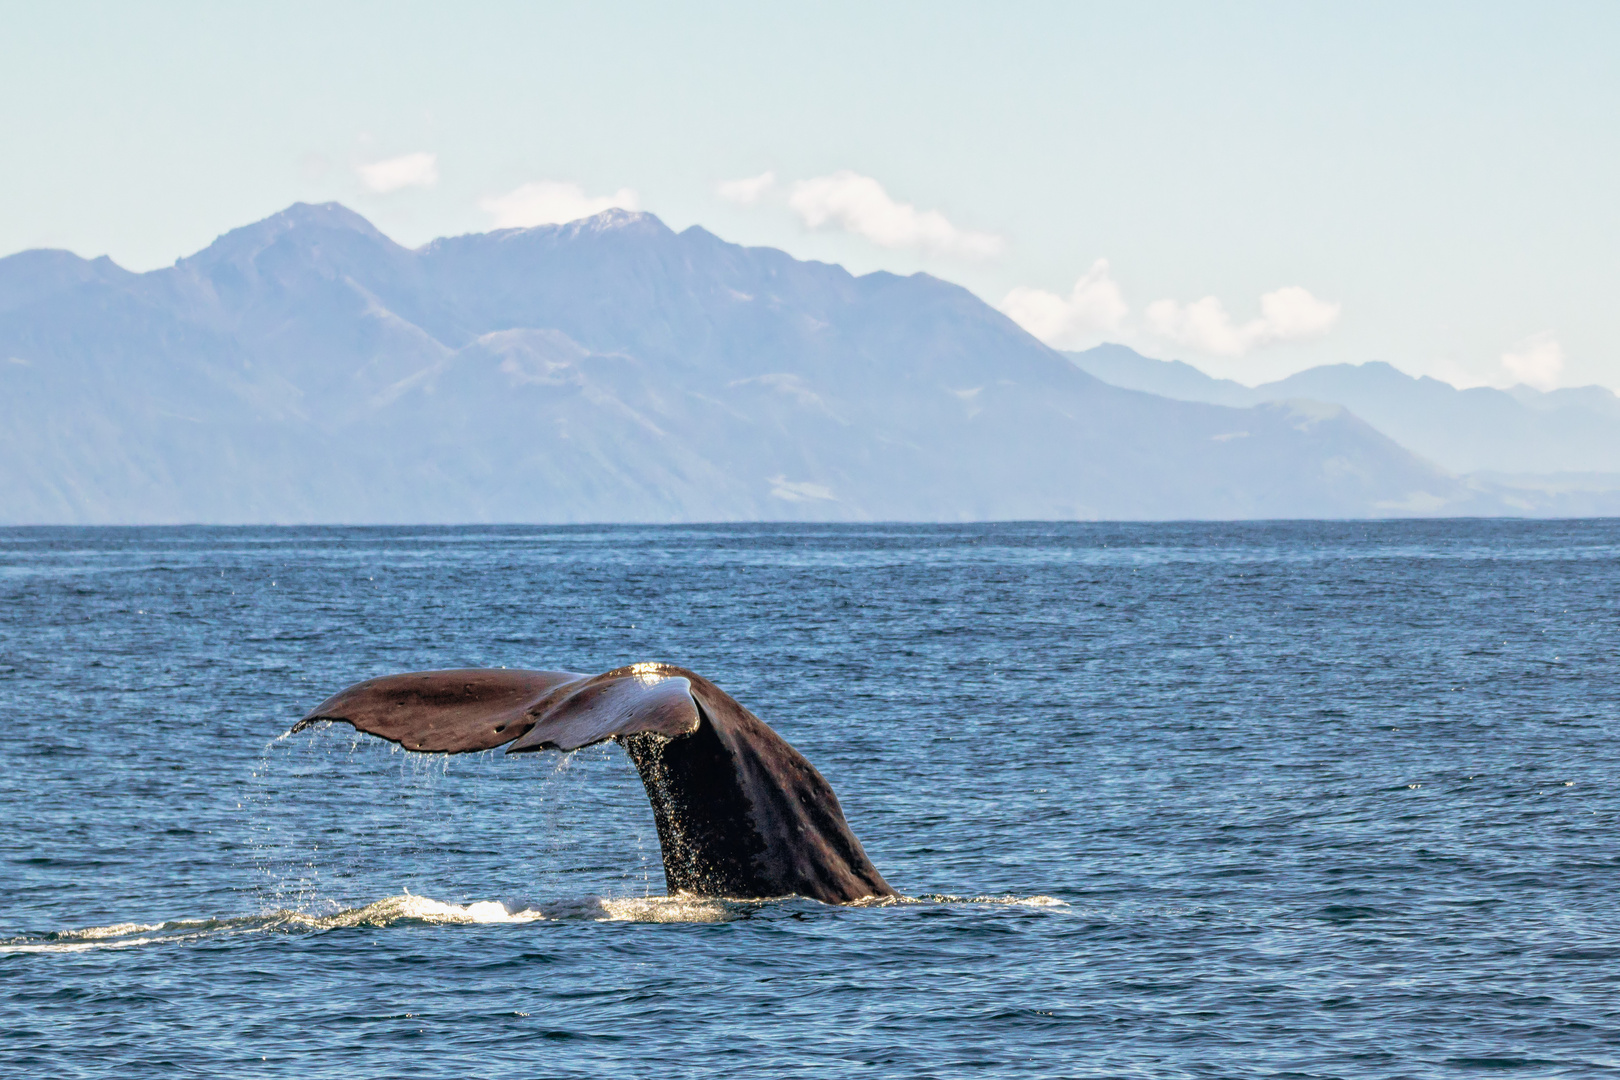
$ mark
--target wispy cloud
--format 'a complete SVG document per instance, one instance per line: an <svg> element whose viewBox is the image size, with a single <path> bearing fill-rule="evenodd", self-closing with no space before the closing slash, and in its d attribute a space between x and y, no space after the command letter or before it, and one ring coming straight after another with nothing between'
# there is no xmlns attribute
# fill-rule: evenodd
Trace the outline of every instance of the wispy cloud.
<svg viewBox="0 0 1620 1080"><path fill-rule="evenodd" d="M1553 334L1548 332L1535 335L1522 341L1499 358L1502 368L1515 382L1522 383L1544 391L1556 388L1565 364L1564 350Z"/></svg>
<svg viewBox="0 0 1620 1080"><path fill-rule="evenodd" d="M596 215L612 207L633 211L639 209L639 198L634 190L623 188L608 196L587 196L578 184L552 181L539 181L524 184L502 195L485 198L478 205L491 215L497 228L528 227L539 225L564 223Z"/></svg>
<svg viewBox="0 0 1620 1080"><path fill-rule="evenodd" d="M937 211L925 211L893 199L876 179L845 170L822 177L796 182L788 195L787 204L809 229L838 228L886 248L919 250L935 254L983 258L999 254L1006 246L1001 236L959 228Z"/></svg>
<svg viewBox="0 0 1620 1080"><path fill-rule="evenodd" d="M1148 339L1181 346L1207 355L1240 356L1266 345L1323 336L1337 323L1342 305L1320 300L1300 286L1289 286L1264 294L1259 300L1260 316L1245 323L1235 323L1219 299L1211 296L1184 305L1166 298L1146 305L1139 323L1130 318L1131 310L1118 283L1112 277L1108 259L1098 259L1066 296L1035 288L1019 287L1009 291L999 308L1039 339L1057 348L1078 349L1106 340L1133 341Z"/></svg>
<svg viewBox="0 0 1620 1080"><path fill-rule="evenodd" d="M363 185L372 192L384 194L410 187L432 188L438 181L437 155L431 152L419 151L367 164L356 165L355 169Z"/></svg>
<svg viewBox="0 0 1620 1080"><path fill-rule="evenodd" d="M1143 310L1147 332L1157 338L1210 355L1239 357L1257 348L1286 341L1307 339L1326 335L1338 321L1342 305L1318 299L1301 286L1289 286L1264 294L1260 299L1261 317L1239 324L1233 321L1218 298L1211 296L1184 305L1169 299L1152 302Z"/></svg>
<svg viewBox="0 0 1620 1080"><path fill-rule="evenodd" d="M717 194L726 201L741 205L755 205L776 186L776 174L772 171L766 171L758 176L722 182L717 185Z"/></svg>
<svg viewBox="0 0 1620 1080"><path fill-rule="evenodd" d="M1036 288L1018 287L1010 291L999 306L1001 310L1037 338L1056 348L1078 349L1095 344L1109 336L1119 336L1130 311L1121 289L1113 279L1107 259L1098 259L1086 274L1080 277L1067 297Z"/></svg>

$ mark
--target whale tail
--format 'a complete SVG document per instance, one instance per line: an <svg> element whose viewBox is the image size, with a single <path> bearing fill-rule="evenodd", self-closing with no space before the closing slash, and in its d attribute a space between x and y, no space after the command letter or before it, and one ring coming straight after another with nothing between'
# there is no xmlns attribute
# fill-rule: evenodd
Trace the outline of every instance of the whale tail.
<svg viewBox="0 0 1620 1080"><path fill-rule="evenodd" d="M506 746L509 753L575 749L612 739L621 742L639 772L653 809L670 892L737 898L800 895L835 903L893 894L850 829L830 785L808 761L761 720L703 677L674 665L642 663L593 676L570 672L503 669L465 669L392 675L353 685L321 703L293 727L294 732L321 721L341 721L414 751L460 753Z"/></svg>

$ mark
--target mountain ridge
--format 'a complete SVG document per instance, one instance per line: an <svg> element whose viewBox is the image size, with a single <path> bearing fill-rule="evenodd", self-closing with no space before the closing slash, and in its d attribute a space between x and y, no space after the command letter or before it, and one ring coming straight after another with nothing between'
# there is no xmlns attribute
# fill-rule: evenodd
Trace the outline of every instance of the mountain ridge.
<svg viewBox="0 0 1620 1080"><path fill-rule="evenodd" d="M6 522L525 522L1339 517L1516 512L1496 491L1432 467L1345 410L1284 403L1236 409L1119 389L1084 372L965 289L926 275L865 274L727 242L696 226L677 233L653 215L616 210L568 224L447 237L405 249L341 204L295 204L164 268L136 275L110 264L28 252L0 259L0 354L21 362L0 364L0 514ZM34 264L52 267L51 289L4 286Z"/></svg>
<svg viewBox="0 0 1620 1080"><path fill-rule="evenodd" d="M1318 366L1256 387L1213 377L1184 362L1151 359L1121 345L1106 345L1068 355L1076 365L1111 384L1184 400L1243 407L1269 401L1308 399L1341 404L1395 441L1454 473L1554 474L1575 472L1620 473L1620 397L1599 385L1540 392L1523 384L1505 390L1485 387L1459 388L1428 376L1411 376L1382 361Z"/></svg>

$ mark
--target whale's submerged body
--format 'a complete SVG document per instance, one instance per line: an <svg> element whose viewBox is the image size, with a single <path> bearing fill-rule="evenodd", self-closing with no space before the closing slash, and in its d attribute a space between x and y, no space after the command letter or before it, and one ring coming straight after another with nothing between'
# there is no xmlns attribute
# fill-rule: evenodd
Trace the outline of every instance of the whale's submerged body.
<svg viewBox="0 0 1620 1080"><path fill-rule="evenodd" d="M575 749L612 739L621 743L640 774L653 809L669 891L701 896L753 899L796 894L835 904L894 894L848 826L831 786L809 762L766 724L709 681L684 668L663 664L636 664L593 677L571 672L482 669L431 671L388 676L356 684L324 701L294 726L294 731L321 721L342 721L414 751L450 753L481 751L507 744L507 753Z"/></svg>

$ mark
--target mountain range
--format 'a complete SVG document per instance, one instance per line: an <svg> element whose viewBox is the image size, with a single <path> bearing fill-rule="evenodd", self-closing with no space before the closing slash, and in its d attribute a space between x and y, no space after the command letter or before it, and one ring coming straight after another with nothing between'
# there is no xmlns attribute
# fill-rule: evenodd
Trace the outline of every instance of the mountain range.
<svg viewBox="0 0 1620 1080"><path fill-rule="evenodd" d="M1342 405L1395 441L1454 473L1524 474L1620 473L1620 397L1600 385L1542 391L1521 384L1507 389L1480 387L1461 389L1434 378L1410 376L1383 362L1319 366L1257 387L1212 377L1185 362L1147 358L1124 346L1111 343L1068 355L1079 367L1111 384L1175 399L1243 407L1268 402L1307 399Z"/></svg>
<svg viewBox="0 0 1620 1080"><path fill-rule="evenodd" d="M140 274L61 251L27 251L0 261L0 523L341 522L650 522L768 520L1204 519L1592 512L1588 493L1529 491L1468 477L1404 446L1341 404L1299 400L1229 403L1182 399L1110 384L1043 344L964 289L927 275L866 274L723 241L698 226L676 233L651 214L613 210L570 224L449 237L407 250L342 205L299 205L228 234L173 266Z"/></svg>

